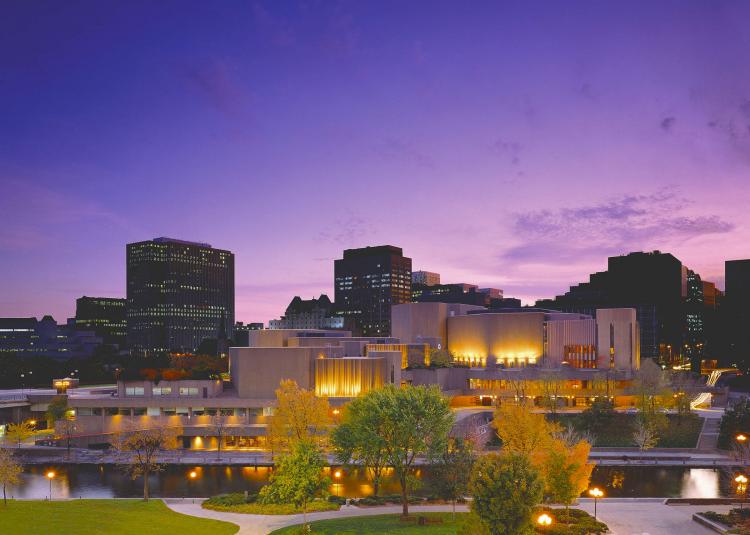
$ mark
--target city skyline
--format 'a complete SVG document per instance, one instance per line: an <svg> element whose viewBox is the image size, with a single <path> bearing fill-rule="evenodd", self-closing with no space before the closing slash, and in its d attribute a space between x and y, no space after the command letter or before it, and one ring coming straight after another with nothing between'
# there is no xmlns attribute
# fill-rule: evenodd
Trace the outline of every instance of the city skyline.
<svg viewBox="0 0 750 535"><path fill-rule="evenodd" d="M8 74L0 84L0 109L6 119L0 129L0 280L0 316L73 317L77 296L125 297L125 244L165 236L208 243L236 254L236 319L266 322L281 315L293 296L333 295L333 262L344 249L392 243L414 260L413 269L439 272L444 282L465 282L500 288L527 303L554 296L606 267L607 256L659 249L671 253L704 278L723 285L724 260L747 258L750 160L750 37L744 27L750 5L741 2L604 5L577 3L570 6L477 4L471 12L447 4L375 5L322 4L313 9L282 3L257 3L183 9L176 2L115 8L85 2L65 7L17 4L3 8L0 58Z"/></svg>

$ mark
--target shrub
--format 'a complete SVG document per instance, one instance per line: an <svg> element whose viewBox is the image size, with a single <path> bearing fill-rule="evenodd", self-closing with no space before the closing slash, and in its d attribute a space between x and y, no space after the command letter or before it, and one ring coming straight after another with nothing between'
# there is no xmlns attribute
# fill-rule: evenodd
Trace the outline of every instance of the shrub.
<svg viewBox="0 0 750 535"><path fill-rule="evenodd" d="M334 503L340 505L345 505L347 501L345 497L342 497L334 495L330 495L327 500L331 503Z"/></svg>

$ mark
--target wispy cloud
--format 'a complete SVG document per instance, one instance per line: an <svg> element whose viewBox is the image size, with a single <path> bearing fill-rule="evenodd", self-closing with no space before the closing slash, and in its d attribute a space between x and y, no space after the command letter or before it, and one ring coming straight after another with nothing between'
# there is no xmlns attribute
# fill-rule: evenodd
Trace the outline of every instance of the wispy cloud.
<svg viewBox="0 0 750 535"><path fill-rule="evenodd" d="M0 197L0 213L2 218L0 226L0 250L31 250L47 246L69 227L78 223L89 222L93 224L108 225L127 230L129 226L125 219L96 202L80 197L54 190L47 187L13 178L0 177L0 189L3 193Z"/></svg>
<svg viewBox="0 0 750 535"><path fill-rule="evenodd" d="M213 59L207 62L196 64L191 66L185 70L185 76L190 83L215 109L232 118L246 118L251 98L250 93L238 82L236 70L229 61Z"/></svg>
<svg viewBox="0 0 750 535"><path fill-rule="evenodd" d="M383 159L410 164L421 167L433 168L435 164L432 158L415 147L413 143L394 137L389 137L376 146L375 150Z"/></svg>
<svg viewBox="0 0 750 535"><path fill-rule="evenodd" d="M374 226L369 220L358 215L353 214L349 214L343 217L337 218L330 223L326 228L319 233L319 239L332 242L342 246L353 246L364 241L374 233Z"/></svg>
<svg viewBox="0 0 750 535"><path fill-rule="evenodd" d="M676 118L671 116L667 117L665 117L661 120L659 125L662 130L666 132L670 132L673 128L676 122Z"/></svg>
<svg viewBox="0 0 750 535"><path fill-rule="evenodd" d="M252 6L252 12L256 28L265 42L274 46L283 48L293 46L297 41L296 33L291 23L283 17L274 14L259 2L255 2Z"/></svg>
<svg viewBox="0 0 750 535"><path fill-rule="evenodd" d="M615 198L599 204L554 210L543 210L516 215L513 230L520 243L500 254L503 259L518 262L533 262L552 263L594 258L634 250L654 248L681 242L706 235L727 233L734 229L734 225L715 215L692 215L686 212L691 203L671 189L665 189L652 194L632 195Z"/></svg>

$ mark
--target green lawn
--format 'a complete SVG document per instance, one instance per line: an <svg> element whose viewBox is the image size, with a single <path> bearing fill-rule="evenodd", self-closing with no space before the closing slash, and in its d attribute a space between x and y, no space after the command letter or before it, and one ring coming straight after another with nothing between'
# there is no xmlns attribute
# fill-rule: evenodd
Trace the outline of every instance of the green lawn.
<svg viewBox="0 0 750 535"><path fill-rule="evenodd" d="M146 502L139 500L99 500L43 501L9 501L6 508L0 500L0 534L5 535L40 535L44 534L67 535L160 535L184 533L191 535L233 535L239 530L236 525L219 521L197 518L176 513L171 510L160 500L153 500Z"/></svg>
<svg viewBox="0 0 750 535"><path fill-rule="evenodd" d="M456 523L452 521L450 513L415 513L414 516L424 516L432 521L441 520L441 523L430 523L425 526L419 526L414 522L401 522L398 515L381 515L361 517L354 517L330 520L311 522L312 533L324 535L363 535L382 534L415 535L426 533L433 535L456 535L456 525L460 522L462 514L458 512ZM300 530L300 525L287 527L274 531L269 535L297 535Z"/></svg>
<svg viewBox="0 0 750 535"><path fill-rule="evenodd" d="M412 513L412 518L425 517L429 520L426 525L418 525L415 521L402 522L399 515L380 515L344 518L311 522L312 533L318 535L420 535L426 533L432 535L456 535L460 528L462 533L476 532L476 525L471 523L472 516L466 513L457 513L455 522L451 513ZM591 516L581 510L571 509L569 520L562 520L563 511L559 509L539 508L538 513L545 512L549 513L559 522L548 528L537 527L535 532L539 535L596 533L600 534L607 532L607 525L594 521ZM301 525L294 525L274 531L269 535L299 535Z"/></svg>
<svg viewBox="0 0 750 535"><path fill-rule="evenodd" d="M658 439L657 447L666 448L695 448L703 423L703 419L695 415L686 416L681 418L673 414L666 415L670 425L661 433ZM616 413L605 419L595 434L595 447L635 447L633 440L633 434L635 429L636 415L632 414ZM572 414L558 414L557 419L564 426L571 424L577 429L582 429L583 425L581 416Z"/></svg>

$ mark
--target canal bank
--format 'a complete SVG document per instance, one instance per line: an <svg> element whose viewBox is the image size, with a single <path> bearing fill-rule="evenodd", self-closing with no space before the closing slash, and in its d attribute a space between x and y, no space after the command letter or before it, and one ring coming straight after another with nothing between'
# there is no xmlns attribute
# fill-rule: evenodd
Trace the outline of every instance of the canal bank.
<svg viewBox="0 0 750 535"><path fill-rule="evenodd" d="M606 497L641 498L713 498L732 495L732 471L721 468L706 467L700 468L677 466L599 466L593 470L591 484L604 489ZM21 485L8 488L8 496L27 499L44 499L49 495L50 483L44 475L49 471L56 473L52 483L52 498L129 498L142 496L142 479L131 480L119 467L108 465L87 465L51 464L27 466L21 477ZM149 482L152 497L193 497L198 498L233 492L256 492L267 482L272 469L265 466L193 465L166 465L163 471L152 475ZM352 498L362 497L372 494L372 487L365 471L361 469L343 469L341 478L336 480L329 490L331 494ZM422 483L416 494L427 497L432 493L431 472L428 467L421 467L416 473ZM395 479L387 476L381 487L381 494L396 494L400 490ZM190 472L195 472L195 477L190 477Z"/></svg>

